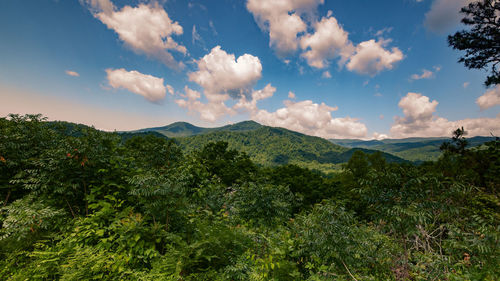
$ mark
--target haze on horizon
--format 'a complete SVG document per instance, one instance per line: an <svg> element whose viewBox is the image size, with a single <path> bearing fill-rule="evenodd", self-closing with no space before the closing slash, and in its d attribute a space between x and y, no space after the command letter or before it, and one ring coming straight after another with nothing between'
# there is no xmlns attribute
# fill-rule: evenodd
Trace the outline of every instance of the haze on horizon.
<svg viewBox="0 0 500 281"><path fill-rule="evenodd" d="M372 1L368 3L325 0L285 0L281 1L249 0L196 1L166 0L135 1L93 0L66 1L52 0L21 0L0 2L0 117L12 113L40 113L52 120L62 120L90 125L106 130L130 130L167 125L176 121L185 121L202 127L214 127L246 120L253 120L264 125L280 127L324 138L366 139L450 136L453 130L463 126L470 136L500 135L500 86L485 88L483 84L485 72L469 70L456 62L461 54L447 46L446 35L463 28L458 10L472 0L420 0Z"/></svg>

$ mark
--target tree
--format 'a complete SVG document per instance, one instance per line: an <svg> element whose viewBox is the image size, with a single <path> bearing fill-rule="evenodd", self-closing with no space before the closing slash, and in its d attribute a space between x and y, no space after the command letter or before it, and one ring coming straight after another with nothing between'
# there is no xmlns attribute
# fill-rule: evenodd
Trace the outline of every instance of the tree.
<svg viewBox="0 0 500 281"><path fill-rule="evenodd" d="M465 55L458 60L470 69L484 69L491 64L491 75L488 76L485 82L485 86L495 85L500 83L500 73L496 66L500 63L500 1L496 0L483 0L471 3L467 6L461 9L461 13L466 15L462 20L465 25L472 26L472 30L462 30L448 37L448 42L450 46L457 50L466 51Z"/></svg>
<svg viewBox="0 0 500 281"><path fill-rule="evenodd" d="M448 152L448 153L464 155L466 152L466 148L468 144L468 142L465 137L467 134L463 127L461 127L454 131L453 134L452 141L450 142L445 142L440 146L440 150L444 152Z"/></svg>

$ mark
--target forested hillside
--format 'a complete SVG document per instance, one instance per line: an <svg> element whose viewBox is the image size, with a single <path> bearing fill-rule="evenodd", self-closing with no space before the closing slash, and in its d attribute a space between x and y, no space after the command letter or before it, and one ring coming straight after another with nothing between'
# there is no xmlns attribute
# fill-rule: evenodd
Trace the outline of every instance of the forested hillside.
<svg viewBox="0 0 500 281"><path fill-rule="evenodd" d="M248 154L253 162L266 166L271 165L294 164L304 167L315 169L325 172L331 172L335 170L340 170L340 163L346 163L354 152L360 149L350 149L334 144L322 138L310 136L295 132L286 129L261 126L260 128L252 130L235 130L227 131L225 130L176 139L180 146L187 151L199 149L210 142L224 141L228 143L229 148L244 152ZM388 162L405 162L405 160L383 152L382 155ZM364 152L371 154L377 152L374 150L364 149Z"/></svg>
<svg viewBox="0 0 500 281"><path fill-rule="evenodd" d="M210 128L197 127L189 123L183 122L177 122L166 126L160 127L142 129L131 132L131 133L150 132L156 132L171 138L176 137L184 137L191 136L213 132L228 131L236 132L239 131L247 131L259 129L263 126L253 121L244 121L236 124L228 125L220 127Z"/></svg>
<svg viewBox="0 0 500 281"><path fill-rule="evenodd" d="M331 139L331 142L343 146L353 148L360 148L377 150L385 152L413 162L434 161L438 159L442 153L439 147L448 140L445 138L408 138L406 139L395 139L373 140L365 141L361 140L335 139ZM469 145L472 147L481 145L489 141L493 141L495 137L485 137L478 136L468 139Z"/></svg>
<svg viewBox="0 0 500 281"><path fill-rule="evenodd" d="M75 126L71 132L62 124L46 123L37 115L0 117L0 275L2 280L306 280L498 280L500 259L500 140L488 142L479 149L469 150L460 130L443 148L443 155L436 161L417 166L407 163L387 163L380 153L368 154L356 150L340 174L329 177L295 165L257 166L246 153L228 148L227 142L210 142L184 153L174 141L148 134L122 139L119 134L102 132L92 128ZM261 143L263 149L271 145L274 137L284 131L267 129L270 141Z"/></svg>

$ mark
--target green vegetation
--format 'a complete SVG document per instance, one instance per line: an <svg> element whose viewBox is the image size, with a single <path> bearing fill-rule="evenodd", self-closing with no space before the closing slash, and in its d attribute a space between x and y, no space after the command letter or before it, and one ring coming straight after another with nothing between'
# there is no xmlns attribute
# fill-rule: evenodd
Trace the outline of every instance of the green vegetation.
<svg viewBox="0 0 500 281"><path fill-rule="evenodd" d="M228 143L229 148L244 152L248 155L253 162L264 166L275 165L293 164L327 173L340 170L342 163L346 163L354 152L360 149L349 149L332 143L324 139L306 135L281 128L276 128L264 126L260 126L259 128L250 130L231 130L221 129L215 132L206 133L188 137L178 138L176 140L183 149L189 152L198 149L211 142L217 142L222 141ZM390 162L406 162L403 159L383 152L384 158ZM243 124L250 122L242 122L232 126L238 128ZM375 150L363 149L367 153L375 153Z"/></svg>
<svg viewBox="0 0 500 281"><path fill-rule="evenodd" d="M163 135L170 138L179 137L184 137L198 135L212 132L227 131L246 131L255 130L263 126L253 121L245 121L232 125L227 125L222 127L210 128L204 128L195 126L189 123L183 122L177 122L163 127L159 127L143 129L131 132L134 133L155 132Z"/></svg>
<svg viewBox="0 0 500 281"><path fill-rule="evenodd" d="M479 69L483 70L491 67L490 72L485 81L486 86L496 85L500 84L500 72L497 67L500 62L500 46L498 43L500 40L500 3L496 0L479 0L470 3L461 9L461 12L464 16L461 23L472 28L469 30L464 30L457 32L453 35L448 36L448 44L454 49L466 52L458 61L462 63L469 69Z"/></svg>
<svg viewBox="0 0 500 281"><path fill-rule="evenodd" d="M500 140L491 141L476 149L467 149L462 130L457 130L455 137L443 147L444 154L436 161L417 166L407 163L388 163L381 153L367 154L360 150L354 151L341 173L328 176L294 165L257 166L246 153L232 149L226 142L211 142L185 153L174 141L148 134L123 138L119 134L102 132L89 127L47 123L38 115L12 116L0 119L0 274L1 280L355 280L497 280L500 275L500 178ZM293 134L287 130L263 128L269 134L258 140L264 149L277 139L276 134ZM324 143L324 150L316 150L318 157L333 146ZM288 153L301 147L291 142ZM300 152L291 157L305 157ZM305 136L296 134L299 140Z"/></svg>
<svg viewBox="0 0 500 281"><path fill-rule="evenodd" d="M435 161L442 155L442 151L440 149L441 145L448 140L445 138L409 138L405 139L395 139L373 140L368 141L344 139L332 139L331 142L345 147L370 149L382 151L412 162L421 163L425 161ZM468 139L470 146L479 146L487 142L492 141L496 138L493 137L483 137L479 136Z"/></svg>

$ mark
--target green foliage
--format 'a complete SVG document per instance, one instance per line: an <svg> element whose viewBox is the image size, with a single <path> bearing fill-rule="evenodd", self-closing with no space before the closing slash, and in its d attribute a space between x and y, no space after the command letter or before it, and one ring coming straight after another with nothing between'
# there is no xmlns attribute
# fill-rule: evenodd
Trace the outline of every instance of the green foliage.
<svg viewBox="0 0 500 281"><path fill-rule="evenodd" d="M453 35L448 36L448 42L451 47L458 50L465 51L465 55L458 60L468 68L473 69L484 69L491 65L491 73L487 78L485 82L485 86L495 85L500 83L500 73L497 66L500 61L500 47L498 43L500 40L500 3L495 0L479 0L471 3L461 9L461 13L465 15L461 23L472 27L471 30L464 30L457 32Z"/></svg>
<svg viewBox="0 0 500 281"><path fill-rule="evenodd" d="M348 211L332 202L327 201L322 204L316 205L310 213L298 216L291 225L292 233L295 237L293 255L298 261L302 269L312 275L321 275L331 278L348 278L349 268L356 269L354 275L363 280L373 279L377 276L381 278L389 274L396 248L389 237L378 232L375 228L367 226L361 226L356 220L353 213Z"/></svg>
<svg viewBox="0 0 500 281"><path fill-rule="evenodd" d="M287 187L281 186L277 186L266 184L260 184L248 183L234 188L230 195L231 211L244 222L251 224L262 224L270 227L286 220L291 216L292 205L294 200L294 197Z"/></svg>
<svg viewBox="0 0 500 281"><path fill-rule="evenodd" d="M201 150L196 153L196 158L207 170L211 175L216 176L227 186L234 184L238 180L248 181L252 177L256 170L256 167L245 153L241 153L232 149L228 149L228 143L219 141L215 143L211 142L205 145Z"/></svg>
<svg viewBox="0 0 500 281"><path fill-rule="evenodd" d="M147 133L127 137L65 122L45 122L40 115L12 116L0 119L0 190L2 197L0 212L0 275L2 280L282 280L496 280L500 274L500 200L498 193L500 182L500 140L490 141L478 147L467 148L463 130L459 129L439 160L417 166L407 163L391 163L384 154L363 150L346 151L325 141L284 130L257 126L253 123L238 124L219 132L203 134L181 143L185 145L197 138L186 154L173 141ZM353 155L338 173L328 175L291 164L277 166L277 162L322 165L320 161L346 153ZM260 168L252 160L262 156L270 166ZM228 136L228 142L218 142L220 136Z"/></svg>
<svg viewBox="0 0 500 281"><path fill-rule="evenodd" d="M0 230L0 247L4 250L9 250L24 249L30 246L32 242L44 236L47 232L54 231L61 222L64 212L56 209L42 200L36 198L31 194L19 199L0 209L2 227Z"/></svg>

